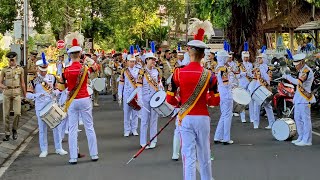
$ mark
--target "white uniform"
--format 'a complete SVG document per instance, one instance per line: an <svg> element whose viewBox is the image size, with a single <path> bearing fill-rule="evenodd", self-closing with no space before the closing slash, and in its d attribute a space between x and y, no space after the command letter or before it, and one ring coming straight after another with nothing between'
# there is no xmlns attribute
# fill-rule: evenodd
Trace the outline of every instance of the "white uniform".
<svg viewBox="0 0 320 180"><path fill-rule="evenodd" d="M233 106L232 91L232 87L233 87L231 79L229 74L226 76L229 76L227 81L223 81L222 76L222 72L219 70L217 77L218 83L218 90L220 94L220 106L221 114L218 125L216 129L215 135L214 138L215 141L228 142L231 140L230 137L230 133L231 127ZM226 73L228 72L223 72Z"/></svg>
<svg viewBox="0 0 320 180"><path fill-rule="evenodd" d="M177 116L175 123L176 128L175 128L174 132L173 141L173 150L172 159L177 160L179 159L180 153L181 140L181 136L178 123L179 122L179 118ZM181 108L176 108L175 111L175 113L178 113L180 109Z"/></svg>
<svg viewBox="0 0 320 180"><path fill-rule="evenodd" d="M269 124L269 125L265 128L270 129L275 120L275 119L272 106L271 107L271 102L267 103L264 103L262 104L264 109L266 110L266 112ZM263 65L262 63L259 67L261 74L261 78L268 83L269 86L270 84L270 78L268 74L268 70L269 68L267 64L265 62ZM255 113L254 126L256 129L259 125L260 121L260 110L261 106L257 104L255 104ZM260 81L258 79L255 88L255 89L262 85Z"/></svg>
<svg viewBox="0 0 320 180"><path fill-rule="evenodd" d="M253 69L252 63L244 61L242 65L243 65L246 71L244 72L241 71L239 75L237 77L239 80L239 86L244 89L250 92L249 87L250 80L247 78L251 78L253 77L252 72L252 67ZM254 108L253 107L253 101L250 101L249 106L250 123L251 122L253 122L253 118L252 118L254 114L253 112ZM245 115L245 109L244 111L240 113L241 120L242 122L246 122Z"/></svg>
<svg viewBox="0 0 320 180"><path fill-rule="evenodd" d="M150 138L151 138L156 135L157 131L158 120L158 116L157 112L150 108L150 102L151 98L156 91L156 89L150 84L148 82L147 77L145 72L142 81L142 86L138 87L139 89L138 95L139 101L139 103L143 105L145 107L142 107L141 112L142 117L141 117L140 138L140 145L143 146L148 143L147 142L147 134L148 126L150 126ZM159 76L159 72L158 69L154 68L153 67L150 71L148 68L143 69L148 72L151 76L155 82L159 83L161 80ZM156 137L153 141L154 145L157 141Z"/></svg>
<svg viewBox="0 0 320 180"><path fill-rule="evenodd" d="M127 104L127 100L136 87L136 81L138 76L139 70L138 68L134 67L132 68L128 67L127 69L129 70L134 80L133 85L130 81L130 77L125 73L124 73L126 70L126 68L122 74L122 77L124 82L119 83L118 91L118 95L119 99L123 99L124 120L124 134L133 132L137 132L136 131L138 127L138 112L134 110Z"/></svg>
<svg viewBox="0 0 320 180"><path fill-rule="evenodd" d="M315 102L315 98L313 95L310 99L307 97L297 88L293 99L294 107L294 119L296 124L298 135L297 143L302 143L310 145L312 144L312 129L311 116L311 112L310 108L311 104ZM300 84L306 92L311 93L311 89L312 83L314 79L314 74L311 68L309 68L306 64L299 72L298 80L294 78L290 75L286 75L286 79L296 85ZM306 79L303 82L302 79Z"/></svg>
<svg viewBox="0 0 320 180"><path fill-rule="evenodd" d="M49 103L53 101L53 96L46 91L41 84L41 82L39 82L34 84L34 93L27 93L26 97L29 99L35 100L35 105L36 115L38 120L39 132L39 140L40 148L41 152L48 152L47 131L47 124L41 119L40 115L40 111ZM55 147L56 151L58 150L62 150L61 138L60 129L60 125L57 126L57 127L53 129L53 134ZM53 87L55 82L55 78L54 76L50 74L46 74L44 77L40 77L52 88ZM39 73L38 76L40 76Z"/></svg>

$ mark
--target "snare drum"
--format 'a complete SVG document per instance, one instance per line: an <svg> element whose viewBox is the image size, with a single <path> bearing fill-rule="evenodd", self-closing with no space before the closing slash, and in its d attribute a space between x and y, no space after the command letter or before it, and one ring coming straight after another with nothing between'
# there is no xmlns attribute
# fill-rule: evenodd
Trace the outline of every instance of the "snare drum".
<svg viewBox="0 0 320 180"><path fill-rule="evenodd" d="M56 103L50 102L41 110L40 111L40 116L43 121L52 129L56 127L60 124L62 120L66 118L67 115Z"/></svg>
<svg viewBox="0 0 320 180"><path fill-rule="evenodd" d="M234 102L234 107L233 112L238 113L243 112L245 109L246 105L248 105L250 103L251 99L250 95L245 89L241 88L234 88L232 91L232 95Z"/></svg>
<svg viewBox="0 0 320 180"><path fill-rule="evenodd" d="M105 87L105 80L102 78L94 78L91 82L91 87L97 91L102 91Z"/></svg>
<svg viewBox="0 0 320 180"><path fill-rule="evenodd" d="M272 94L267 88L263 86L260 86L254 90L251 96L253 100L257 103L259 104L257 105L262 105L263 103L267 103L271 101L271 98Z"/></svg>
<svg viewBox="0 0 320 180"><path fill-rule="evenodd" d="M159 115L163 117L167 117L173 114L174 110L174 107L166 101L166 92L164 91L158 91L151 97L150 104L151 108L156 111Z"/></svg>
<svg viewBox="0 0 320 180"><path fill-rule="evenodd" d="M296 126L296 125L293 119L289 118L281 118L274 122L272 126L272 134L276 140L277 139L279 141L283 141L295 136L297 131Z"/></svg>
<svg viewBox="0 0 320 180"><path fill-rule="evenodd" d="M129 98L128 98L126 103L135 110L138 111L142 108L138 105L137 101L138 103L138 90L137 88L130 94Z"/></svg>

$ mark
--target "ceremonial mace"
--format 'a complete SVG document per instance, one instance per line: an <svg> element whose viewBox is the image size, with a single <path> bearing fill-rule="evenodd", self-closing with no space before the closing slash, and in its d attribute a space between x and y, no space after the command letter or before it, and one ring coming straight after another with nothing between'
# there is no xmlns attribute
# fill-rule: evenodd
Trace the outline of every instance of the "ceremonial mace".
<svg viewBox="0 0 320 180"><path fill-rule="evenodd" d="M159 130L155 136L151 138L149 142L138 151L126 164L128 164L133 160L137 158L146 148L148 146L149 146L152 141L167 127L172 121L176 119L176 117L178 114L177 112L175 115L171 117L163 127Z"/></svg>

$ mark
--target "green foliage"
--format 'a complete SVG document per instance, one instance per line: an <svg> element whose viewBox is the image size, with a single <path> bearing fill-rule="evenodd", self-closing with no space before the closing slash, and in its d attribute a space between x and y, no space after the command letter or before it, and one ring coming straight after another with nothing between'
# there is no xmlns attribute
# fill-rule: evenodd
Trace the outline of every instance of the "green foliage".
<svg viewBox="0 0 320 180"><path fill-rule="evenodd" d="M13 22L15 19L17 15L17 4L15 0L0 0L0 33L4 33L8 30L12 30L13 28Z"/></svg>

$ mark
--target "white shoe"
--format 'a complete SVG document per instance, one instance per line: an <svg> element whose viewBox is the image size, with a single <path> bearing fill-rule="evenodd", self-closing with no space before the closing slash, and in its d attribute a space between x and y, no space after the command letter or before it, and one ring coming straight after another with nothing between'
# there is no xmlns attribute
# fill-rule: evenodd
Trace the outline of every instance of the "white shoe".
<svg viewBox="0 0 320 180"><path fill-rule="evenodd" d="M148 149L154 149L156 147L156 143L155 142L151 142L151 144L150 144Z"/></svg>
<svg viewBox="0 0 320 180"><path fill-rule="evenodd" d="M58 149L57 151L56 149L56 154L63 155L67 155L68 153L68 152L62 149Z"/></svg>
<svg viewBox="0 0 320 180"><path fill-rule="evenodd" d="M246 123L246 120L244 119L241 120L242 123Z"/></svg>
<svg viewBox="0 0 320 180"><path fill-rule="evenodd" d="M233 113L233 116L238 117L240 115L237 113Z"/></svg>
<svg viewBox="0 0 320 180"><path fill-rule="evenodd" d="M65 130L65 134L68 134L70 132L67 130Z"/></svg>
<svg viewBox="0 0 320 180"><path fill-rule="evenodd" d="M47 151L44 151L40 153L39 157L42 158L47 157L48 153Z"/></svg>
<svg viewBox="0 0 320 180"><path fill-rule="evenodd" d="M264 128L267 129L269 129L267 130L271 129L271 126L270 125Z"/></svg>
<svg viewBox="0 0 320 180"><path fill-rule="evenodd" d="M79 129L78 128L78 132L81 132L83 130Z"/></svg>
<svg viewBox="0 0 320 180"><path fill-rule="evenodd" d="M300 146L311 146L313 144L311 143L305 143L302 141L295 143L295 145Z"/></svg>
<svg viewBox="0 0 320 180"><path fill-rule="evenodd" d="M79 120L79 125L84 125L84 124L82 119Z"/></svg>
<svg viewBox="0 0 320 180"><path fill-rule="evenodd" d="M294 139L291 143L295 144L296 143L300 142L302 140L297 139L295 141Z"/></svg>
<svg viewBox="0 0 320 180"><path fill-rule="evenodd" d="M139 135L135 129L133 132L132 130L132 132L134 136L138 136Z"/></svg>
<svg viewBox="0 0 320 180"><path fill-rule="evenodd" d="M91 160L94 161L98 161L99 157L96 155L92 156L91 155Z"/></svg>
<svg viewBox="0 0 320 180"><path fill-rule="evenodd" d="M93 106L96 107L98 107L100 105L96 103L95 102Z"/></svg>
<svg viewBox="0 0 320 180"><path fill-rule="evenodd" d="M258 129L259 128L258 125L254 125L254 129Z"/></svg>
<svg viewBox="0 0 320 180"><path fill-rule="evenodd" d="M125 132L127 133L124 133L124 137L129 137L130 133L129 132Z"/></svg>

